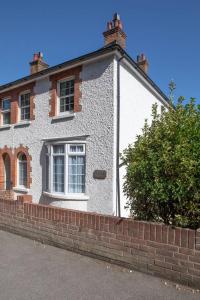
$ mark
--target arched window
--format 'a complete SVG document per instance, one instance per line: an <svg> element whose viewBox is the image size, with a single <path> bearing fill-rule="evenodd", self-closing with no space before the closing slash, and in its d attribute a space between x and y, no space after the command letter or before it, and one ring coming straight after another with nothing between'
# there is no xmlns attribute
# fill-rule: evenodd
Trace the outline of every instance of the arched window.
<svg viewBox="0 0 200 300"><path fill-rule="evenodd" d="M18 158L18 185L21 187L27 187L27 159L25 154L23 153L19 153Z"/></svg>

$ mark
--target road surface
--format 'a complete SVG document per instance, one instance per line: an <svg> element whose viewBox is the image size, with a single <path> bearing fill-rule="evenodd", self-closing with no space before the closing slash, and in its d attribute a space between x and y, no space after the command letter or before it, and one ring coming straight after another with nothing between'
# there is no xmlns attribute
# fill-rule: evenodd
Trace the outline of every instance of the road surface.
<svg viewBox="0 0 200 300"><path fill-rule="evenodd" d="M0 300L104 300L136 300L144 299L189 300L193 300L200 299L200 293L181 287L168 283L163 280L137 272L129 270L100 261L50 246L44 245L16 235L2 231L0 231Z"/></svg>

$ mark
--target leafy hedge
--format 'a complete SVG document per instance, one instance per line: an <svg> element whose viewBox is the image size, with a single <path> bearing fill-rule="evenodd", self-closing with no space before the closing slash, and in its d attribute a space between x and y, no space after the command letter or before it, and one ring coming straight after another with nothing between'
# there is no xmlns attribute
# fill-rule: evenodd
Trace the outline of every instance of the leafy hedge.
<svg viewBox="0 0 200 300"><path fill-rule="evenodd" d="M122 157L127 169L124 186L124 191L129 200L127 204L130 209L133 216L141 220L157 221L178 226L194 228L200 227L200 105L196 105L195 100L191 99L189 103L184 106L183 99L179 99L178 103L175 109L171 106L168 110L162 109L160 113L156 104L152 106L152 122L150 126L146 121L141 135L137 137L136 141L125 150Z"/></svg>

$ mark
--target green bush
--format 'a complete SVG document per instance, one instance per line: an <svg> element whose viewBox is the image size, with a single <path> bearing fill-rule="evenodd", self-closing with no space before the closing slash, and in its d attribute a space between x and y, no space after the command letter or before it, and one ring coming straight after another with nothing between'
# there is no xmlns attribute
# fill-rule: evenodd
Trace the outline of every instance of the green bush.
<svg viewBox="0 0 200 300"><path fill-rule="evenodd" d="M127 205L130 209L133 217L142 220L162 222L176 226L195 228L200 227L200 105L196 105L195 101L192 97L188 104L184 105L181 97L175 109L171 106L168 110L162 109L160 113L156 104L152 106L152 122L149 126L146 120L141 136L138 136L134 144L129 146L123 153L122 158L127 170L125 178L124 191L128 199Z"/></svg>

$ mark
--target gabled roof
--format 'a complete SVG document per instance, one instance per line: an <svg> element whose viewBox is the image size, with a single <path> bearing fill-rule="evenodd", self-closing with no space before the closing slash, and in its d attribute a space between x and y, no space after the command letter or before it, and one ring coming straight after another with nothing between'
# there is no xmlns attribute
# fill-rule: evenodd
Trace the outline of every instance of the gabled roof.
<svg viewBox="0 0 200 300"><path fill-rule="evenodd" d="M125 58L127 59L127 60L144 78L158 93L165 101L169 102L168 98L154 82L137 64L121 46L116 43L112 43L98 50L81 56L71 60L69 60L63 63L50 67L44 70L25 77L19 79L6 84L0 86L0 93L3 92L8 89L12 89L20 85L28 83L46 75L50 75L57 72L61 71L61 70L69 67L73 67L75 65L83 63L90 59L97 58L103 55L104 55L117 51Z"/></svg>

